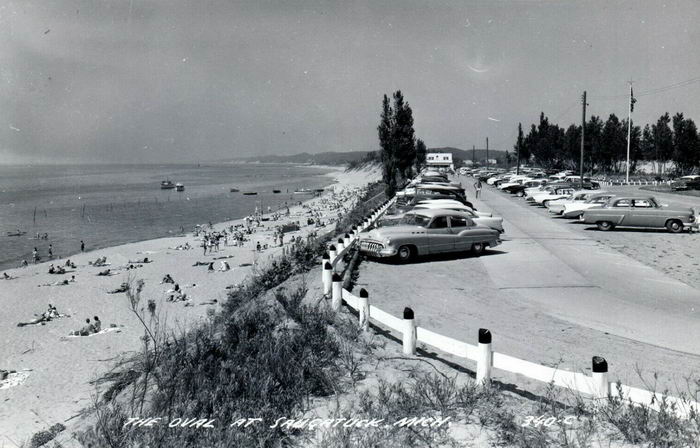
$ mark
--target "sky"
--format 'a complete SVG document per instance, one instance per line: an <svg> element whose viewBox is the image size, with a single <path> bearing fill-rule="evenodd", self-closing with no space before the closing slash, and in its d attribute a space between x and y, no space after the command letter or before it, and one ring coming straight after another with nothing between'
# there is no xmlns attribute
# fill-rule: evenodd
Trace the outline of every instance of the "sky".
<svg viewBox="0 0 700 448"><path fill-rule="evenodd" d="M504 1L372 0L368 1L96 0L0 0L0 163L109 163L200 162L247 156L309 152L371 150L378 148L377 130L382 96L400 89L413 110L416 134L430 147L484 147L487 136L491 149L512 149L519 121L527 128L543 112L563 127L581 120L580 94L588 91L588 114L627 116L629 80L635 81L635 123L651 123L667 110L700 121L700 11L699 1L570 1L536 0ZM688 85L657 91L688 80Z"/></svg>

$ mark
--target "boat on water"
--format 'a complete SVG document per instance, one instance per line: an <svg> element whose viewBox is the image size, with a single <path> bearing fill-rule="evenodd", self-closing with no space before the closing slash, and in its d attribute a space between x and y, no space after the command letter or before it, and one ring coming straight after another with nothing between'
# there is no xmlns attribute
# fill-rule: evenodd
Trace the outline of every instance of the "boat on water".
<svg viewBox="0 0 700 448"><path fill-rule="evenodd" d="M324 192L326 190L323 188L318 188L314 190L315 192L320 193Z"/></svg>
<svg viewBox="0 0 700 448"><path fill-rule="evenodd" d="M281 190L275 189L273 189L273 193L278 194L276 193L281 193Z"/></svg>
<svg viewBox="0 0 700 448"><path fill-rule="evenodd" d="M294 194L309 194L313 193L313 191L309 189L303 188L302 189L296 190L295 189Z"/></svg>
<svg viewBox="0 0 700 448"><path fill-rule="evenodd" d="M179 183L177 183L175 187L176 191L181 192L185 190L185 186L183 184Z"/></svg>
<svg viewBox="0 0 700 448"><path fill-rule="evenodd" d="M28 232L17 229L19 230L13 231L8 231L7 234L8 237L16 237L25 235Z"/></svg>
<svg viewBox="0 0 700 448"><path fill-rule="evenodd" d="M161 181L160 189L173 189L177 186L172 181L168 180L163 180L165 181Z"/></svg>
<svg viewBox="0 0 700 448"><path fill-rule="evenodd" d="M236 188L230 188L230 192L239 192L240 190Z"/></svg>
<svg viewBox="0 0 700 448"><path fill-rule="evenodd" d="M257 195L257 192L243 192L243 195Z"/></svg>

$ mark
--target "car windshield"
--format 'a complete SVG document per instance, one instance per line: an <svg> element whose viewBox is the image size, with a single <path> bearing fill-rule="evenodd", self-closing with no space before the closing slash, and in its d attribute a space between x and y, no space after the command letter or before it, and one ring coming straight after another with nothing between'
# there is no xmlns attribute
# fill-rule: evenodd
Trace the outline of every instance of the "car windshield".
<svg viewBox="0 0 700 448"><path fill-rule="evenodd" d="M423 227L426 227L430 221L429 217L418 214L407 214L399 220L399 225L415 225Z"/></svg>

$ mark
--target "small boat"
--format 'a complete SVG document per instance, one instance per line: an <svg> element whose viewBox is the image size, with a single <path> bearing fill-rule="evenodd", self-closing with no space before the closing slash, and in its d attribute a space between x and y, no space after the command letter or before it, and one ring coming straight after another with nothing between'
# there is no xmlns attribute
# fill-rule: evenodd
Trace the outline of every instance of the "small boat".
<svg viewBox="0 0 700 448"><path fill-rule="evenodd" d="M230 188L230 192L239 192L240 190L236 188Z"/></svg>
<svg viewBox="0 0 700 448"><path fill-rule="evenodd" d="M8 231L7 234L8 237L16 237L25 235L27 233L26 231L22 231L18 229L17 231Z"/></svg>
<svg viewBox="0 0 700 448"><path fill-rule="evenodd" d="M275 189L274 188L273 193L278 194L276 193L281 193L281 190Z"/></svg>
<svg viewBox="0 0 700 448"><path fill-rule="evenodd" d="M173 182L169 180L164 180L166 181L162 181L160 187L162 189L173 189L176 187L174 183Z"/></svg>
<svg viewBox="0 0 700 448"><path fill-rule="evenodd" d="M294 194L308 194L312 193L312 190L303 188L302 189L296 190L295 189Z"/></svg>
<svg viewBox="0 0 700 448"><path fill-rule="evenodd" d="M325 191L325 189L323 188L318 188L314 190L315 192L320 193Z"/></svg>
<svg viewBox="0 0 700 448"><path fill-rule="evenodd" d="M257 192L243 192L243 195L257 195Z"/></svg>
<svg viewBox="0 0 700 448"><path fill-rule="evenodd" d="M179 183L177 183L175 187L176 191L181 192L185 190L185 186L183 184Z"/></svg>

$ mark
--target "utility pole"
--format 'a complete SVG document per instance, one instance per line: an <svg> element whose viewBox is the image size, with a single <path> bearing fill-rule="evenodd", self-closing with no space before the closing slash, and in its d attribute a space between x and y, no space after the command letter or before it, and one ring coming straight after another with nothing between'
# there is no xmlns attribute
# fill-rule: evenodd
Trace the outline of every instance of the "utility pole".
<svg viewBox="0 0 700 448"><path fill-rule="evenodd" d="M582 98L582 115L581 144L580 167L580 188L583 189L584 164L584 146L585 136L586 114L586 108L587 104L586 99L587 94L584 90Z"/></svg>
<svg viewBox="0 0 700 448"><path fill-rule="evenodd" d="M633 109L635 100L633 96L633 92L632 87L633 81L631 80L627 83L629 83L630 90L630 94L628 116L628 123L627 146L627 153L626 176L626 183L629 183L630 161L630 151L631 129L631 116Z"/></svg>
<svg viewBox="0 0 700 448"><path fill-rule="evenodd" d="M486 162L488 168L490 162L489 159L489 140L487 136L486 141Z"/></svg>
<svg viewBox="0 0 700 448"><path fill-rule="evenodd" d="M475 145L473 145L473 152L472 157L473 167L477 166L476 165L475 152Z"/></svg>
<svg viewBox="0 0 700 448"><path fill-rule="evenodd" d="M516 171L516 175L519 175L520 171L520 144L521 146L520 136L521 124L519 124L519 129L516 152L517 150L517 160Z"/></svg>

